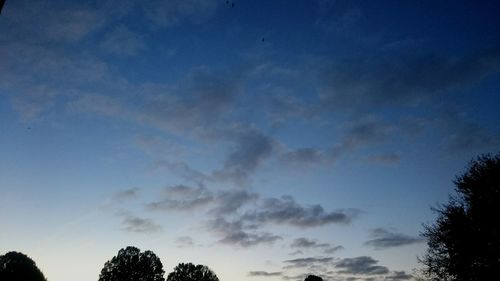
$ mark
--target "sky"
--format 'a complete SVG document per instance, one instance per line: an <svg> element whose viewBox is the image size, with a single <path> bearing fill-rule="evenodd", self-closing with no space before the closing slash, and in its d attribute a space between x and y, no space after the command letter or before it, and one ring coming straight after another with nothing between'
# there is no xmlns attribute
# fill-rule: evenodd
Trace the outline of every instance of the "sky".
<svg viewBox="0 0 500 281"><path fill-rule="evenodd" d="M280 1L170 0L30 1L6 1L0 16L0 254L19 250L34 259L49 281L96 281L105 262L129 244L158 254L168 275L180 261L208 265L221 280L261 281L302 280L311 273L329 280L413 280L414 270L420 268L417 258L425 253L426 243L419 234L437 215L430 209L448 200L455 176L463 172L468 161L481 154L500 151L500 3L496 1L353 1L338 0Z"/></svg>

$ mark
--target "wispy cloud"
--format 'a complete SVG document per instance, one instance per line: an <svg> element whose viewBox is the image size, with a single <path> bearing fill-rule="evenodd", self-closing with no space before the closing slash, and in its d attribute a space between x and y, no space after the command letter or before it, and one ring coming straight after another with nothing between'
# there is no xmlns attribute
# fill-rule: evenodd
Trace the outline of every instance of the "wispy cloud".
<svg viewBox="0 0 500 281"><path fill-rule="evenodd" d="M142 38L138 34L131 31L125 26L121 25L111 30L105 35L103 40L100 45L101 49L107 53L121 57L126 57L135 55L142 50L146 48L146 46Z"/></svg>
<svg viewBox="0 0 500 281"><path fill-rule="evenodd" d="M309 267L314 266L320 264L330 264L332 263L334 259L330 257L308 257L304 258L300 258L288 260L286 260L283 262L290 265L288 265L283 268L298 268Z"/></svg>
<svg viewBox="0 0 500 281"><path fill-rule="evenodd" d="M192 237L188 236L180 236L182 237L178 237L175 242L177 246L177 247L182 248L187 247L191 247L195 245L195 243Z"/></svg>
<svg viewBox="0 0 500 281"><path fill-rule="evenodd" d="M411 236L400 233L390 231L386 229L380 228L376 228L371 231L371 235L374 239L369 240L364 243L365 245L370 246L378 250L383 249L402 246L420 243L424 242L423 238L415 237Z"/></svg>
<svg viewBox="0 0 500 281"><path fill-rule="evenodd" d="M132 187L132 188L121 190L115 193L113 197L114 200L121 201L132 199L136 199L138 196L141 189L137 187Z"/></svg>
<svg viewBox="0 0 500 281"><path fill-rule="evenodd" d="M327 243L319 243L316 241L312 240L302 237L303 238L298 238L294 240L290 246L293 248L322 248L327 247L330 245Z"/></svg>
<svg viewBox="0 0 500 281"><path fill-rule="evenodd" d="M325 104L340 109L360 106L391 105L405 105L425 101L453 89L466 87L490 74L500 71L500 49L497 45L482 50L472 55L456 58L429 54L425 55L400 55L396 59L392 53L390 57L381 55L375 58L359 58L342 63L338 63L324 69L322 75L324 81L321 98Z"/></svg>
<svg viewBox="0 0 500 281"><path fill-rule="evenodd" d="M369 162L385 164L390 165L399 163L401 159L400 155L397 154L393 152L389 152L385 153L375 154L370 155L366 158Z"/></svg>
<svg viewBox="0 0 500 281"><path fill-rule="evenodd" d="M282 274L282 272L276 272L258 271L252 271L248 272L248 275L254 277L266 277L281 276Z"/></svg>
<svg viewBox="0 0 500 281"><path fill-rule="evenodd" d="M394 271L389 275L385 277L385 280L389 281L404 280L410 280L414 278L411 274L408 274L404 271Z"/></svg>
<svg viewBox="0 0 500 281"><path fill-rule="evenodd" d="M489 128L481 125L465 113L454 109L447 109L435 120L437 127L445 133L443 142L445 149L450 153L455 153L461 151L478 151L480 152L494 150L500 147L500 129L496 127Z"/></svg>
<svg viewBox="0 0 500 281"><path fill-rule="evenodd" d="M359 214L359 210L354 209L340 210L330 212L326 212L321 205L317 205L303 206L297 203L293 197L289 196L283 196L280 198L268 198L263 200L257 210L246 212L242 218L245 221L262 224L271 223L295 226L303 228L320 226L322 225L335 223L340 224L348 224Z"/></svg>
<svg viewBox="0 0 500 281"><path fill-rule="evenodd" d="M272 244L279 240L283 239L281 236L272 234L267 232L257 232L251 228L255 228L253 227L246 226L240 221L234 221L230 222L225 219L220 217L208 222L208 229L217 235L222 237L219 241L220 243L243 247L256 246L262 244Z"/></svg>
<svg viewBox="0 0 500 281"><path fill-rule="evenodd" d="M122 228L124 231L142 233L154 233L162 231L162 227L151 219L138 217L128 213L124 213L120 215L123 217L122 222Z"/></svg>
<svg viewBox="0 0 500 281"><path fill-rule="evenodd" d="M394 127L380 119L372 117L365 117L365 118L349 123L345 125L345 131L343 136L338 143L334 144L329 153L335 159L348 152L367 146L385 141L390 135L393 130L394 132Z"/></svg>
<svg viewBox="0 0 500 281"><path fill-rule="evenodd" d="M214 177L220 180L229 180L238 184L241 185L246 183L250 174L254 172L262 161L270 156L273 150L273 139L263 133L259 130L255 128L244 126L236 126L227 132L227 137L234 140L234 147L225 160L223 169L214 172Z"/></svg>
<svg viewBox="0 0 500 281"><path fill-rule="evenodd" d="M370 257L366 256L359 256L361 257L350 258L346 258L341 260L335 264L335 268L340 269L337 273L346 274L352 274L356 275L360 274L367 275L378 275L385 274L389 273L388 267L377 265L378 261Z"/></svg>
<svg viewBox="0 0 500 281"><path fill-rule="evenodd" d="M300 148L283 153L280 157L281 157L284 163L294 162L303 163L320 163L325 160L325 156L323 151L317 148L307 147L309 148Z"/></svg>
<svg viewBox="0 0 500 281"><path fill-rule="evenodd" d="M231 214L235 212L243 206L249 203L258 201L259 196L258 194L249 192L245 190L230 190L228 191L221 191L216 193L215 202L216 203L215 207L210 210L211 213L220 216L226 214Z"/></svg>
<svg viewBox="0 0 500 281"><path fill-rule="evenodd" d="M175 186L169 186L164 189L164 194L165 198L159 201L152 202L146 204L146 207L151 210L162 210L185 211L191 211L208 205L214 200L213 196L209 190L202 186L198 187L193 187L182 185L177 185Z"/></svg>
<svg viewBox="0 0 500 281"><path fill-rule="evenodd" d="M165 2L165 1L154 0L143 5L146 18L157 28L161 28L170 27L183 21L188 21L194 23L199 23L203 21L214 13L217 7L219 2L214 0L209 0L205 1L201 0L191 0L187 1L177 0Z"/></svg>
<svg viewBox="0 0 500 281"><path fill-rule="evenodd" d="M328 254L332 254L340 250L344 249L344 247L339 245L340 246L332 246L331 244L327 243L322 243L318 242L315 240L308 239L304 237L302 237L294 240L290 245L291 248L313 249L321 249L324 253Z"/></svg>

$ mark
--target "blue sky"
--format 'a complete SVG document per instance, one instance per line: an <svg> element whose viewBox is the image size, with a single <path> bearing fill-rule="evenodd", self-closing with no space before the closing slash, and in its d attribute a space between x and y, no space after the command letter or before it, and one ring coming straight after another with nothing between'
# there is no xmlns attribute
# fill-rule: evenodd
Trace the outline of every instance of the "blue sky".
<svg viewBox="0 0 500 281"><path fill-rule="evenodd" d="M430 207L447 200L455 178L470 159L482 153L496 153L500 147L500 39L497 1L283 1L221 1L205 0L163 1L7 1L0 17L0 253L18 250L32 256L49 280L96 280L104 263L128 244L154 251L161 259L168 274L178 262L202 263L211 267L222 280L303 280L305 274L316 274L327 280L411 280L414 269L420 268L416 258L425 252L425 242L419 236L423 224L435 219Z"/></svg>

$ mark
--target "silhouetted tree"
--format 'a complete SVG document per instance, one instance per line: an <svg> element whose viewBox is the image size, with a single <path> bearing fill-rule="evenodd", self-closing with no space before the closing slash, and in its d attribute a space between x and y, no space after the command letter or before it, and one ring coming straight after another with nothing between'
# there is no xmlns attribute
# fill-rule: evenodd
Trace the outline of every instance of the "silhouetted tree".
<svg viewBox="0 0 500 281"><path fill-rule="evenodd" d="M164 281L163 277L164 273L163 266L159 258L151 251L147 251L141 252L138 248L129 246L123 249L119 250L118 254L110 260L106 262L99 276L99 281Z"/></svg>
<svg viewBox="0 0 500 281"><path fill-rule="evenodd" d="M497 275L500 268L500 222L497 217L500 212L500 153L495 156L485 155L470 162L467 171L455 179L455 183L457 195L450 197L448 204L434 209L439 214L435 224L426 225L422 235L428 239L428 251L421 261L425 267L423 272L426 277L431 280L461 281L488 280Z"/></svg>
<svg viewBox="0 0 500 281"><path fill-rule="evenodd" d="M1 14L3 7L5 3L5 0L0 0L0 14Z"/></svg>
<svg viewBox="0 0 500 281"><path fill-rule="evenodd" d="M33 260L26 255L22 253L18 252L9 252L4 255L0 255L0 280L5 281L44 281L46 280L42 272L38 268Z"/></svg>
<svg viewBox="0 0 500 281"><path fill-rule="evenodd" d="M191 263L181 263L175 267L174 271L169 274L166 281L217 281L219 280L215 273L206 266L202 265L195 265Z"/></svg>
<svg viewBox="0 0 500 281"><path fill-rule="evenodd" d="M307 281L322 281L324 280L320 277L314 275L310 275L304 280Z"/></svg>

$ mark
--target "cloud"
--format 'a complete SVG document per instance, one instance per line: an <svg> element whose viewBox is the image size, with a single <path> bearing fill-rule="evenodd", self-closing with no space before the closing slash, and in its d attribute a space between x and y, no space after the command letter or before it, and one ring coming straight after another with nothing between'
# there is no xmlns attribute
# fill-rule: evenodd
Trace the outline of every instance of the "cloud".
<svg viewBox="0 0 500 281"><path fill-rule="evenodd" d="M194 132L208 137L214 134L213 130L216 130L220 124L224 124L225 117L232 111L239 93L239 86L242 74L237 71L228 74L228 73L214 71L207 67L193 67L180 82L169 87L164 87L161 85L145 85L141 91L148 93L141 114L141 121L146 122L160 128L163 128L173 132L180 133Z"/></svg>
<svg viewBox="0 0 500 281"><path fill-rule="evenodd" d="M368 117L356 121L346 125L345 132L339 143L335 144L331 149L330 156L335 159L346 153L361 147L384 141L389 137L394 128L390 125L376 118Z"/></svg>
<svg viewBox="0 0 500 281"><path fill-rule="evenodd" d="M150 210L162 210L185 211L190 211L194 210L198 208L204 207L213 202L214 199L212 194L209 190L202 186L198 187L191 187L183 185L177 185L175 186L169 186L164 189L164 199L146 204L146 208Z"/></svg>
<svg viewBox="0 0 500 281"><path fill-rule="evenodd" d="M170 138L165 138L160 136L146 135L141 135L136 138L135 142L142 151L150 156L155 159L168 159L177 158L181 156L186 152L183 144L174 141ZM170 163L167 161L157 161L156 164L156 168L164 167L169 170L175 172L176 166L180 166L181 164ZM177 172L178 175L187 174L187 172ZM187 181L191 177L183 176ZM188 167L187 164L183 163L185 167ZM197 183L201 183L201 181L194 181Z"/></svg>
<svg viewBox="0 0 500 281"><path fill-rule="evenodd" d="M248 271L248 276L255 277L264 277L281 276L282 274L282 272L276 272L258 271L250 271L249 273Z"/></svg>
<svg viewBox="0 0 500 281"><path fill-rule="evenodd" d="M237 231L239 232L234 232L226 234L227 235L218 242L225 244L237 245L244 247L248 247L257 245L262 244L272 244L278 240L284 239L280 236L265 232L261 233L250 233L242 231Z"/></svg>
<svg viewBox="0 0 500 281"><path fill-rule="evenodd" d="M216 205L210 212L216 215L221 215L234 213L236 211L244 205L250 202L255 202L259 198L258 194L249 192L245 190L231 190L227 191L221 191L216 194L215 199L215 203Z"/></svg>
<svg viewBox="0 0 500 281"><path fill-rule="evenodd" d="M403 280L408 280L413 279L413 276L409 274L408 274L404 271L395 271L390 274L391 275L386 276L384 280L390 281Z"/></svg>
<svg viewBox="0 0 500 281"><path fill-rule="evenodd" d="M229 180L239 185L245 184L247 182L249 175L255 171L260 163L265 159L271 156L273 150L274 140L259 130L251 127L243 126L237 126L230 129L226 134L227 138L232 139L234 143L234 147L225 160L223 169L215 171L213 174L216 179L223 180Z"/></svg>
<svg viewBox="0 0 500 281"><path fill-rule="evenodd" d="M288 254L293 256L296 255L302 255L303 253L304 252L300 250L297 250L295 251Z"/></svg>
<svg viewBox="0 0 500 281"><path fill-rule="evenodd" d="M60 11L57 13L51 13L51 15L46 17L49 19L48 25L45 29L49 38L58 40L71 41L75 42L81 40L86 36L104 25L105 21L105 16L97 11L80 7L78 8L73 7ZM47 10L46 6L43 10Z"/></svg>
<svg viewBox="0 0 500 281"><path fill-rule="evenodd" d="M340 246L333 246L329 247L324 250L324 253L328 254L332 254L338 251L345 249L343 246L339 245Z"/></svg>
<svg viewBox="0 0 500 281"><path fill-rule="evenodd" d="M178 237L175 242L176 242L177 247L182 248L187 247L191 247L195 245L194 241L193 240L190 236L180 236L182 237Z"/></svg>
<svg viewBox="0 0 500 281"><path fill-rule="evenodd" d="M285 260L284 263L291 264L283 268L296 268L309 267L314 266L320 264L330 264L333 260L333 258L329 257L308 257L306 258L300 258L288 260Z"/></svg>
<svg viewBox="0 0 500 281"><path fill-rule="evenodd" d="M286 152L282 155L280 156L285 163L291 162L308 163L319 163L323 162L324 158L324 153L320 149L314 148L300 148L290 151Z"/></svg>
<svg viewBox="0 0 500 281"><path fill-rule="evenodd" d="M132 199L134 199L138 197L138 194L140 190L141 189L137 187L133 187L133 188L117 191L113 197L113 198L118 201L122 201Z"/></svg>
<svg viewBox="0 0 500 281"><path fill-rule="evenodd" d="M87 5L74 2L69 2L65 1L57 3L53 1L40 1L34 2L16 1L9 4L9 13L5 15L7 21L15 24L17 32L23 35L21 40L35 40L39 42L76 42L81 40L91 33L102 27L106 21L106 17L104 13ZM12 33L4 33L8 36Z"/></svg>
<svg viewBox="0 0 500 281"><path fill-rule="evenodd" d="M424 240L418 237L414 237L399 233L394 232L381 228L376 228L371 231L371 235L374 239L369 240L364 243L365 245L373 247L377 250L408 245L425 242Z"/></svg>
<svg viewBox="0 0 500 281"><path fill-rule="evenodd" d="M153 220L146 218L142 218L126 213L120 214L123 218L122 223L122 229L128 232L147 233L152 233L161 232L162 228L160 225L156 224Z"/></svg>
<svg viewBox="0 0 500 281"><path fill-rule="evenodd" d="M436 55L399 55L392 52L390 56L385 56L381 54L375 58L358 58L340 63L336 63L322 70L323 84L321 99L324 104L338 109L362 106L393 105L406 105L418 103L430 99L454 89L464 88L481 79L500 70L500 46L494 46L482 50L472 55L455 58Z"/></svg>
<svg viewBox="0 0 500 281"><path fill-rule="evenodd" d="M30 91L28 94L20 96L16 96L12 98L12 105L15 110L19 113L23 121L31 121L35 119L41 114L46 111L54 107L55 103L54 99L57 93L50 91L50 87L46 85L35 85L37 86L27 87L25 89Z"/></svg>
<svg viewBox="0 0 500 281"><path fill-rule="evenodd" d="M185 180L191 182L198 184L202 184L207 181L211 181L213 179L208 175L204 174L204 173L190 167L187 163L180 161L174 161L174 162L163 160L155 162L156 168L168 169L167 170L179 176Z"/></svg>
<svg viewBox="0 0 500 281"><path fill-rule="evenodd" d="M194 23L202 22L214 13L218 5L218 1L212 0L181 0L165 1L155 0L143 4L146 18L156 27L161 28L169 27L183 21L188 21Z"/></svg>
<svg viewBox="0 0 500 281"><path fill-rule="evenodd" d="M436 121L438 128L442 129L445 135L444 138L444 144L448 153L454 153L464 151L488 151L500 148L500 130L497 128L489 128L482 126L465 113L452 109L447 109L438 117Z"/></svg>
<svg viewBox="0 0 500 281"><path fill-rule="evenodd" d="M359 211L355 209L341 210L330 212L326 212L321 205L315 205L303 206L297 203L293 197L289 196L283 196L280 198L267 198L262 200L261 204L257 210L247 212L241 219L248 222L263 224L269 223L280 224L284 224L303 228L320 226L333 223L342 224L348 224L358 215Z"/></svg>
<svg viewBox="0 0 500 281"><path fill-rule="evenodd" d="M344 249L344 247L342 246L332 246L331 244L327 243L322 243L302 237L303 238L298 238L294 240L290 246L290 247L294 248L313 249L318 248L322 249L325 254L332 254L340 250ZM301 253L303 252L298 251Z"/></svg>
<svg viewBox="0 0 500 281"><path fill-rule="evenodd" d="M121 25L114 28L104 35L104 38L100 45L101 49L108 53L121 57L126 57L135 55L141 50L145 49L146 45L145 44L139 35L129 30L126 26Z"/></svg>
<svg viewBox="0 0 500 281"><path fill-rule="evenodd" d="M294 240L290 246L293 248L318 248L327 247L330 245L327 243L319 243L313 240L310 240L306 238L302 237Z"/></svg>
<svg viewBox="0 0 500 281"><path fill-rule="evenodd" d="M246 247L255 246L261 244L272 244L279 240L284 239L280 236L276 235L266 232L254 232L256 231L249 232L248 229L256 229L252 226L245 226L242 221L228 221L222 217L218 217L210 221L209 221L207 226L210 231L213 232L222 238L218 241L219 243L233 245L242 247Z"/></svg>
<svg viewBox="0 0 500 281"><path fill-rule="evenodd" d="M375 265L379 262L370 257L366 256L359 256L361 257L350 258L346 258L341 260L335 264L335 268L341 269L337 273L346 274L352 274L356 275L360 274L367 275L377 275L390 273L387 267L383 266Z"/></svg>
<svg viewBox="0 0 500 281"><path fill-rule="evenodd" d="M305 274L301 274L293 276L284 275L283 274L282 279L287 280L291 280L302 281L306 279L309 274L307 273L303 273Z"/></svg>
<svg viewBox="0 0 500 281"><path fill-rule="evenodd" d="M366 158L369 162L385 164L389 165L399 163L401 159L401 158L398 154L391 152L387 152L389 153L373 154L371 155Z"/></svg>
<svg viewBox="0 0 500 281"><path fill-rule="evenodd" d="M145 204L148 209L158 211L168 210L183 211L191 211L200 208L210 208L208 214L217 217L233 213L249 202L254 202L259 198L258 194L249 192L245 190L222 190L217 192L213 192L201 185L197 187L193 187L184 185L167 186L163 191L164 199Z"/></svg>

